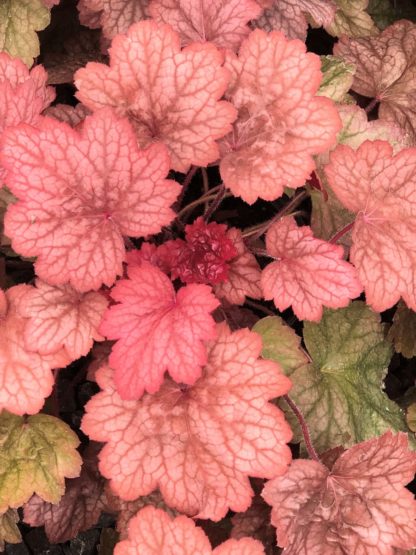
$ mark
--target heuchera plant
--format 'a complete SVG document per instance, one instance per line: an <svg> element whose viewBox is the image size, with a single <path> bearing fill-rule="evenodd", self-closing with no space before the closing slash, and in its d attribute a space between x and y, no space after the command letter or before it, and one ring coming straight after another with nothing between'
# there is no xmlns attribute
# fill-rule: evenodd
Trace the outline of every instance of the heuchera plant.
<svg viewBox="0 0 416 555"><path fill-rule="evenodd" d="M416 12L407 1L369 0L3 0L0 9L0 549L14 554L12 544L23 542L38 554L41 545L67 543L64 553L78 553L76 539L92 543L90 554L140 555L414 555L416 548L416 502L414 496L416 409L416 54ZM40 535L28 537L28 527L45 527Z"/></svg>

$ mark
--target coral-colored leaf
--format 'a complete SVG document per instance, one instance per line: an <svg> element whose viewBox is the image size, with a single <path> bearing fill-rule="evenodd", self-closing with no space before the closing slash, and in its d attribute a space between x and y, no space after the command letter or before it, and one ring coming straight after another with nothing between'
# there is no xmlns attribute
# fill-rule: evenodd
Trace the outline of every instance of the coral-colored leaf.
<svg viewBox="0 0 416 555"><path fill-rule="evenodd" d="M110 67L92 62L76 73L75 83L79 90L77 97L92 110L108 105L114 107L119 114L128 116L136 130L139 142L143 147L157 140L167 145L171 153L173 169L184 172L193 164L203 166L215 161L220 156L216 141L230 131L232 121L236 118L235 110L229 102L219 101L228 86L229 74L222 66L223 56L213 44L192 44L181 51L179 36L170 26L149 21L144 21L131 26L127 34L114 38L110 52Z"/></svg>
<svg viewBox="0 0 416 555"><path fill-rule="evenodd" d="M37 495L32 496L30 500L24 505L24 522L32 526L45 526L46 535L51 543L62 543L76 537L79 532L87 530L97 523L101 513L106 507L106 496L104 490L104 479L98 474L96 457L88 454L89 458L84 457L81 475L77 478L67 481L64 494L58 503L53 504L45 501Z"/></svg>
<svg viewBox="0 0 416 555"><path fill-rule="evenodd" d="M0 551L4 551L5 547L4 542L15 544L22 542L21 534L17 524L19 520L19 516L16 509L10 509L0 515Z"/></svg>
<svg viewBox="0 0 416 555"><path fill-rule="evenodd" d="M210 313L220 304L207 285L191 284L182 288L176 293L170 280L162 271L146 262L142 262L140 266L134 266L129 269L129 279L119 281L112 290L111 295L119 304L109 307L99 331L109 339L117 340L109 359L110 364L115 370L115 382L119 393L123 399L139 399L145 391L153 393L160 389L166 369L174 380L188 384L194 383L201 375L201 368L206 362L207 352L203 341L213 339L215 335L215 323Z"/></svg>
<svg viewBox="0 0 416 555"><path fill-rule="evenodd" d="M51 503L57 503L65 491L65 478L74 478L79 476L82 460L76 448L80 443L76 435L63 421L49 415L39 414L25 418L3 411L0 416L0 512L4 512L8 507L17 508L27 501L35 493L45 500Z"/></svg>
<svg viewBox="0 0 416 555"><path fill-rule="evenodd" d="M304 460L295 460L285 476L275 478L266 484L263 493L265 499L272 507L272 523L277 527L277 540L285 555L342 555L346 553L392 555L393 548L410 549L416 544L416 502L410 492L404 486L413 479L416 468L416 455L408 449L407 435L401 433L394 435L388 431L383 436L355 445L341 454L330 470L316 461Z"/></svg>
<svg viewBox="0 0 416 555"><path fill-rule="evenodd" d="M0 320L0 379L2 386L0 390L0 410L5 409L18 415L37 413L41 408L46 397L51 394L53 383L52 368L65 367L71 360L63 349L51 355L42 355L27 351L24 341L24 331L27 320L20 314L20 308L25 295L31 288L25 285L21 285L10 288L6 293L7 311Z"/></svg>
<svg viewBox="0 0 416 555"><path fill-rule="evenodd" d="M139 553L145 555L264 555L264 549L260 542L247 538L240 540L228 540L213 551L208 538L202 529L196 526L193 520L185 516L180 516L173 519L162 510L151 507L142 509L131 521L129 527L129 539L117 544L114 553L116 555L135 555Z"/></svg>
<svg viewBox="0 0 416 555"><path fill-rule="evenodd" d="M326 168L326 173L330 186L346 208L357 214L352 233L352 244L350 258L358 271L359 278L365 289L367 302L375 311L382 311L391 307L402 297L409 307L416 311L416 255L410 245L416 244L416 149L412 148L404 149L394 156L390 144L383 141L366 141L356 151L345 145L338 146L331 155L331 162Z"/></svg>
<svg viewBox="0 0 416 555"><path fill-rule="evenodd" d="M22 302L21 314L28 319L25 329L25 345L28 351L35 351L42 355L51 354L64 347L69 358L73 360L86 355L92 347L94 340L99 341L103 339L97 331L108 303L104 295L97 292L79 293L68 285L55 287L38 280L37 286L29 290Z"/></svg>
<svg viewBox="0 0 416 555"><path fill-rule="evenodd" d="M336 7L333 0L276 0L263 14L256 22L256 26L267 31L277 30L283 32L287 38L293 39L297 38L305 42L308 24L306 15L310 16L320 25L329 25L335 17Z"/></svg>
<svg viewBox="0 0 416 555"><path fill-rule="evenodd" d="M357 278L355 267L343 260L343 248L313 237L312 230L307 226L298 227L293 217L285 217L273 224L269 229L266 235L266 245L267 253L276 260L263 269L261 277L261 284L266 301L272 299L280 312L291 306L297 318L319 321L322 315L323 307L338 308L347 306L350 300L358 296L362 292L362 287Z"/></svg>
<svg viewBox="0 0 416 555"><path fill-rule="evenodd" d="M274 200L281 196L285 185L294 188L302 186L315 166L312 156L328 149L333 143L341 125L335 106L330 99L316 96L321 81L320 60L315 54L307 53L305 45L298 40L288 41L281 32L266 33L258 29L251 33L241 46L238 57L231 52L227 53L226 66L232 74L231 84L226 95L240 111L232 132L221 141L222 156L220 171L225 184L234 194L251 204L259 197L266 200Z"/></svg>
<svg viewBox="0 0 416 555"><path fill-rule="evenodd" d="M102 27L103 33L106 38L111 39L115 36L127 32L131 25L145 18L148 13L148 0L81 0L78 4L78 9L80 13L80 19L81 23L92 28Z"/></svg>
<svg viewBox="0 0 416 555"><path fill-rule="evenodd" d="M197 2L193 0L151 0L149 7L149 13L156 21L169 24L180 34L183 44L188 44L194 42L211 42L220 47L238 50L242 41L250 32L248 25L249 21L259 16L261 12L261 8L255 0L201 0Z"/></svg>
<svg viewBox="0 0 416 555"><path fill-rule="evenodd" d="M30 72L21 60L12 58L6 53L0 53L0 96L2 100L0 104L0 137L7 127L13 126L23 122L31 124L35 124L39 121L41 112L48 107L54 98L55 94L51 87L46 87L47 75L42 66L38 66L31 70ZM0 166L0 187L5 175L4 170Z"/></svg>
<svg viewBox="0 0 416 555"><path fill-rule="evenodd" d="M245 511L251 503L252 491L247 476L272 477L285 472L291 457L287 444L291 437L291 432L279 409L267 401L289 391L290 383L277 364L259 359L261 348L261 337L245 328L231 333L225 324L218 325L218 337L210 346L206 365L201 378L192 386L184 387L167 379L158 393L143 396L139 401L123 401L116 392L111 369L104 367L97 373L97 382L103 390L88 402L81 429L92 438L107 443L100 455L100 471L110 479L113 490L123 499L130 500L149 493L158 487L168 505L188 514L217 521L224 517L229 507L235 511Z"/></svg>
<svg viewBox="0 0 416 555"><path fill-rule="evenodd" d="M2 151L3 164L9 170L7 184L20 202L9 207L5 220L5 232L12 240L13 249L25 256L38 256L35 267L40 278L55 286L68 283L81 292L99 288L102 284L111 285L122 272L122 263L125 257L123 234L138 237L158 232L173 219L174 213L170 208L181 189L177 183L164 179L169 169L169 158L164 145L153 145L144 151L138 149L135 135L127 120L117 117L107 109L86 119L79 134L65 124L45 117L37 130L28 126L20 126L6 133Z"/></svg>
<svg viewBox="0 0 416 555"><path fill-rule="evenodd" d="M40 52L39 41L36 31L41 31L50 23L50 12L44 4L43 0L3 0L0 4L0 51L6 51L12 56L20 58L30 67L33 63L33 59L38 56Z"/></svg>
<svg viewBox="0 0 416 555"><path fill-rule="evenodd" d="M334 36L363 37L367 37L373 35L377 35L378 31L371 17L366 10L368 6L368 0L334 0L338 8L333 22L325 26L326 31Z"/></svg>
<svg viewBox="0 0 416 555"><path fill-rule="evenodd" d="M260 284L261 271L255 256L249 251L245 245L241 232L237 228L232 228L227 231L227 236L234 246L238 254L229 261L227 280L216 285L214 289L216 295L220 298L225 298L229 303L240 305L244 304L246 296L256 299L260 299L262 295Z"/></svg>
<svg viewBox="0 0 416 555"><path fill-rule="evenodd" d="M365 96L377 98L380 102L379 111L380 118L397 124L413 137L413 141L416 136L416 102L413 93L416 81L416 63L414 54L416 46L416 25L410 21L402 20L390 26L378 36L368 38L356 39L341 38L333 50L336 54L355 64L357 68L352 89Z"/></svg>

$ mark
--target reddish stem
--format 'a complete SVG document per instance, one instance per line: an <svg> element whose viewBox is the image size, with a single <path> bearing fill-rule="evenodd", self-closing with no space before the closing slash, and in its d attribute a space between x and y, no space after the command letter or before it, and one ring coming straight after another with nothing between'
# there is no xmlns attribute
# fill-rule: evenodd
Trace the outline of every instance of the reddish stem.
<svg viewBox="0 0 416 555"><path fill-rule="evenodd" d="M373 98L370 102L365 108L365 112L368 114L376 107L379 102L380 101L376 98Z"/></svg>
<svg viewBox="0 0 416 555"><path fill-rule="evenodd" d="M204 215L204 219L207 223L221 203L225 195L226 190L224 184L221 184L221 185L216 196L213 200L211 204L209 205L208 209Z"/></svg>
<svg viewBox="0 0 416 555"><path fill-rule="evenodd" d="M355 220L348 224L343 228L336 233L330 240L329 242L333 244L336 244L340 238L347 234L352 228L355 222Z"/></svg>
<svg viewBox="0 0 416 555"><path fill-rule="evenodd" d="M300 425L304 439L307 450L310 458L318 462L321 462L319 458L318 454L313 446L308 426L302 413L298 406L295 403L288 395L284 395L283 398L289 406L295 415Z"/></svg>
<svg viewBox="0 0 416 555"><path fill-rule="evenodd" d="M175 204L179 207L180 207L188 187L199 168L198 166L191 166L190 170L188 171L183 182L181 191Z"/></svg>

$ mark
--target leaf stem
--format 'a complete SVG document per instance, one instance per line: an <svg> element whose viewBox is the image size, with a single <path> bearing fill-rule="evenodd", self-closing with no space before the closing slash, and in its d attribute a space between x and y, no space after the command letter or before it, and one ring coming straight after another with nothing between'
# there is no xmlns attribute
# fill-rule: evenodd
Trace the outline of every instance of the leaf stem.
<svg viewBox="0 0 416 555"><path fill-rule="evenodd" d="M248 299L245 299L245 304L252 308L253 308L260 311L269 316L276 316L276 313L275 313L271 310L269 308L265 307L259 303L256 302Z"/></svg>
<svg viewBox="0 0 416 555"><path fill-rule="evenodd" d="M365 112L368 114L376 107L379 102L380 101L376 98L373 98L370 102L365 108Z"/></svg>
<svg viewBox="0 0 416 555"><path fill-rule="evenodd" d="M349 232L352 228L355 222L355 220L348 224L343 228L336 233L330 240L329 243L334 244L336 244L339 240L341 238Z"/></svg>
<svg viewBox="0 0 416 555"><path fill-rule="evenodd" d="M182 184L182 188L180 193L177 199L176 204L179 208L181 206L183 199L188 188L188 187L199 168L198 166L191 166L191 167L186 175L184 180Z"/></svg>
<svg viewBox="0 0 416 555"><path fill-rule="evenodd" d="M308 426L301 410L296 404L288 395L284 395L283 398L289 406L295 415L298 421L301 428L307 450L310 458L318 462L321 462L317 452L313 446Z"/></svg>
<svg viewBox="0 0 416 555"><path fill-rule="evenodd" d="M204 219L207 223L213 214L219 206L224 198L226 192L225 185L222 183L219 187L216 197L215 197L210 205L204 215Z"/></svg>

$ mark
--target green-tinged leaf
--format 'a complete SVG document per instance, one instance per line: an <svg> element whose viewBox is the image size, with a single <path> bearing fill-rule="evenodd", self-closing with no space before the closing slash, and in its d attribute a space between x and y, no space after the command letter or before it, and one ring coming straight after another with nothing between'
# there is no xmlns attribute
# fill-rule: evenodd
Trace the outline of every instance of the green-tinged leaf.
<svg viewBox="0 0 416 555"><path fill-rule="evenodd" d="M42 30L50 23L50 12L45 6L42 0L0 0L0 50L8 52L12 56L21 58L30 67L33 63L33 59L40 54L39 41L36 31Z"/></svg>
<svg viewBox="0 0 416 555"><path fill-rule="evenodd" d="M407 409L406 414L406 420L409 428L414 432L416 432L416 403L412 403Z"/></svg>
<svg viewBox="0 0 416 555"><path fill-rule="evenodd" d="M14 509L9 509L4 513L0 515L0 551L4 551L4 546L5 542L15 544L20 543L22 540L21 534L17 525L19 518L17 511Z"/></svg>
<svg viewBox="0 0 416 555"><path fill-rule="evenodd" d="M416 313L410 309L402 302L400 301L393 319L393 323L388 334L389 339L393 342L396 352L401 353L404 357L409 358L416 356Z"/></svg>
<svg viewBox="0 0 416 555"><path fill-rule="evenodd" d="M309 362L309 358L301 347L301 339L292 328L285 324L283 320L278 316L269 316L258 321L251 330L261 335L263 342L262 356L267 359L271 359L279 363L282 367L286 375L290 375L293 371Z"/></svg>
<svg viewBox="0 0 416 555"><path fill-rule="evenodd" d="M394 10L390 0L369 0L367 11L372 18L379 29L383 30L394 21L395 17Z"/></svg>
<svg viewBox="0 0 416 555"><path fill-rule="evenodd" d="M329 56L321 56L321 70L323 74L323 78L317 94L321 96L325 96L337 102L342 102L351 87L355 72L355 65L344 61L343 59L333 56L327 55Z"/></svg>
<svg viewBox="0 0 416 555"><path fill-rule="evenodd" d="M288 373L293 383L290 395L302 411L308 423L314 445L319 453L341 444L347 447L383 433L386 429L407 430L403 413L397 405L391 401L383 391L383 383L391 356L391 346L384 336L384 330L378 314L374 312L362 302L358 301L343 309L333 310L326 310L320 323L316 324L307 322L304 326L304 338L307 349L312 359L312 364L302 366ZM270 353L270 344L272 340L269 336L267 344ZM302 440L295 429L297 440Z"/></svg>
<svg viewBox="0 0 416 555"><path fill-rule="evenodd" d="M82 460L76 448L80 443L76 435L63 421L49 415L39 414L28 417L21 417L3 411L0 416L0 511L5 512L9 507L17 508L27 501L35 492L43 499L51 503L57 503L65 491L65 478L74 478L79 476Z"/></svg>
<svg viewBox="0 0 416 555"><path fill-rule="evenodd" d="M368 0L334 0L338 8L333 22L324 28L332 35L338 37L345 35L352 37L362 37L376 35L378 30L371 17L366 10L368 6Z"/></svg>

